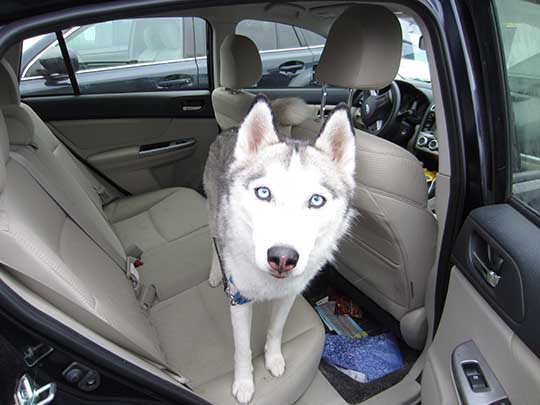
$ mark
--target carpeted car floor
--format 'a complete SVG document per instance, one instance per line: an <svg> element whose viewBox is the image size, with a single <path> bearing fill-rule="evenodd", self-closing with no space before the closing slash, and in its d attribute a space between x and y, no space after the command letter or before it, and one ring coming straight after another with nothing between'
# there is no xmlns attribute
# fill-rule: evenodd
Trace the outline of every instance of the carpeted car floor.
<svg viewBox="0 0 540 405"><path fill-rule="evenodd" d="M322 359L318 367L322 373L334 388L343 398L347 402L351 404L356 404L364 401L396 384L404 378L418 357L420 353L410 348L401 340L396 336L403 360L404 366L400 369L376 380L365 383L358 382L343 373ZM313 280L303 294L311 305L315 306L317 301L327 295L329 290L337 291L341 293L340 289L333 285L331 274L334 270L330 267L323 269L320 275ZM396 328L389 328L364 309L364 313L362 319L358 322L361 326L369 335L374 336Z"/></svg>

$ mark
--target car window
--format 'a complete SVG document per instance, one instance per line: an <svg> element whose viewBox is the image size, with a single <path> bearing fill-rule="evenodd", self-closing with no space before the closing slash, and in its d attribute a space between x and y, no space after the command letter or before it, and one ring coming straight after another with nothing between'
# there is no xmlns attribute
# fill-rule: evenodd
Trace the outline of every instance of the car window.
<svg viewBox="0 0 540 405"><path fill-rule="evenodd" d="M247 36L255 43L259 51L274 50L278 49L276 27L276 23L264 21L250 20L242 20L236 27L236 34Z"/></svg>
<svg viewBox="0 0 540 405"><path fill-rule="evenodd" d="M186 17L159 17L155 18L122 19L72 28L63 32L81 94L176 90L207 88L208 84L206 58L206 22L200 18ZM37 95L58 94L58 88L69 81L58 42L55 37L50 37L49 43L31 38L23 42L23 60L28 60L27 64L22 66L21 95ZM30 57L24 53L36 54Z"/></svg>
<svg viewBox="0 0 540 405"><path fill-rule="evenodd" d="M248 37L254 41L260 52L263 65L263 74L261 79L254 88L267 88L302 87L300 88L320 87L319 83L314 79L314 73L326 41L325 37L301 27L259 20L243 20L237 24L235 32ZM406 16L399 16L403 34L403 49L398 78L408 80L431 81L426 53L420 46L421 31L413 19Z"/></svg>
<svg viewBox="0 0 540 405"><path fill-rule="evenodd" d="M320 86L313 79L314 68L319 59L325 42L325 38L317 34L295 26L272 22L255 20L243 20L237 24L235 33L249 37L255 43L260 53L263 66L263 74L261 80L253 87L262 88L308 87L316 87Z"/></svg>
<svg viewBox="0 0 540 405"><path fill-rule="evenodd" d="M325 42L326 42L326 38L321 35L315 33L306 29L299 29L304 39L308 46L313 47L320 46L324 46Z"/></svg>
<svg viewBox="0 0 540 405"><path fill-rule="evenodd" d="M514 175L513 193L519 198L540 213L540 4L522 0L496 0L496 6L506 68L507 80L507 87L510 93L510 102L513 118L514 140L513 144L512 163Z"/></svg>

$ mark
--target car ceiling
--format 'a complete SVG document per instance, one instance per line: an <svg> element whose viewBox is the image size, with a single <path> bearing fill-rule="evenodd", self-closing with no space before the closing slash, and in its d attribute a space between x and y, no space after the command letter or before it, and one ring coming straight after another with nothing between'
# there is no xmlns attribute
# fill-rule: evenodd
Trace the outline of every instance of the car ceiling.
<svg viewBox="0 0 540 405"><path fill-rule="evenodd" d="M45 13L64 9L68 7L81 6L81 1L65 0L2 0L2 6L0 9L0 24L6 24L12 21ZM85 0L84 4L106 3L106 0Z"/></svg>
<svg viewBox="0 0 540 405"><path fill-rule="evenodd" d="M239 0L233 1L221 0L205 2L211 7L200 8L201 2L188 1L184 2L164 1L154 1L145 1L147 10L152 10L152 3L156 4L156 9L163 6L163 3L168 3L168 8L174 10L174 6L178 7L179 11L161 12L155 15L178 15L189 14L204 17L214 22L235 23L245 18L270 20L303 26L321 34L326 35L333 20L343 12L353 1L346 2L326 1L294 2L287 3L279 2L263 2ZM117 1L95 0L76 1L72 0L2 0L0 11L0 25L15 21L20 19L71 8L98 4L123 5L130 3L130 0ZM388 3L389 8L394 8Z"/></svg>

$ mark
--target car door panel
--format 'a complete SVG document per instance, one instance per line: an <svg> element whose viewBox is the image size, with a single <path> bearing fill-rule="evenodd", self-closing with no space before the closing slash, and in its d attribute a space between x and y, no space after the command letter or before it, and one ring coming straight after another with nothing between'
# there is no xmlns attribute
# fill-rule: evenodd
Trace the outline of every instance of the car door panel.
<svg viewBox="0 0 540 405"><path fill-rule="evenodd" d="M26 98L24 101L36 111L61 141L80 158L123 189L135 194L172 186L183 186L201 190L202 176L209 146L218 134L218 127L213 115L209 91L195 91L64 96Z"/></svg>
<svg viewBox="0 0 540 405"><path fill-rule="evenodd" d="M426 364L422 378L422 402L428 404L434 403L449 404L460 403L489 404L506 396L515 404L537 404L540 397L540 346L537 337L539 333L538 314L540 287L538 268L540 261L540 251L538 245L540 230L525 217L508 204L481 207L471 212L460 233L452 255L456 265L451 272L449 288L442 316L436 335L428 352ZM493 373L494 378L488 381L489 389L474 394L468 385L459 382L463 375L460 366L462 360L453 366L452 361L462 344L468 344L477 348L480 355L472 355L471 362L485 360L483 374ZM493 277L485 279L485 266L499 278L496 284ZM505 393L489 397L495 390L498 381ZM483 266L478 264L479 260L483 262ZM489 245L491 252L486 252Z"/></svg>

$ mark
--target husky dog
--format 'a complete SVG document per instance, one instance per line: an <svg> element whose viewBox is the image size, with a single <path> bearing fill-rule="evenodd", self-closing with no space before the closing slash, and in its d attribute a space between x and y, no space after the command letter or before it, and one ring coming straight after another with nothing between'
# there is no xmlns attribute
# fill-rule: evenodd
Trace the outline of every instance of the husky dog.
<svg viewBox="0 0 540 405"><path fill-rule="evenodd" d="M311 143L280 137L277 132L270 102L263 96L258 96L239 128L219 135L211 147L204 174L204 184L208 199L210 230L216 246L209 282L215 287L223 280L227 294L231 300L230 310L235 344L233 394L240 403L248 403L254 394L254 385L250 341L252 303L258 301L272 301L272 309L265 347L265 367L275 377L281 376L285 370L285 361L281 349L282 334L287 317L295 299L327 261L331 260L339 239L347 230L353 215L351 200L354 189L355 149L353 132L347 108L344 104L337 107L327 119L316 141Z"/></svg>

